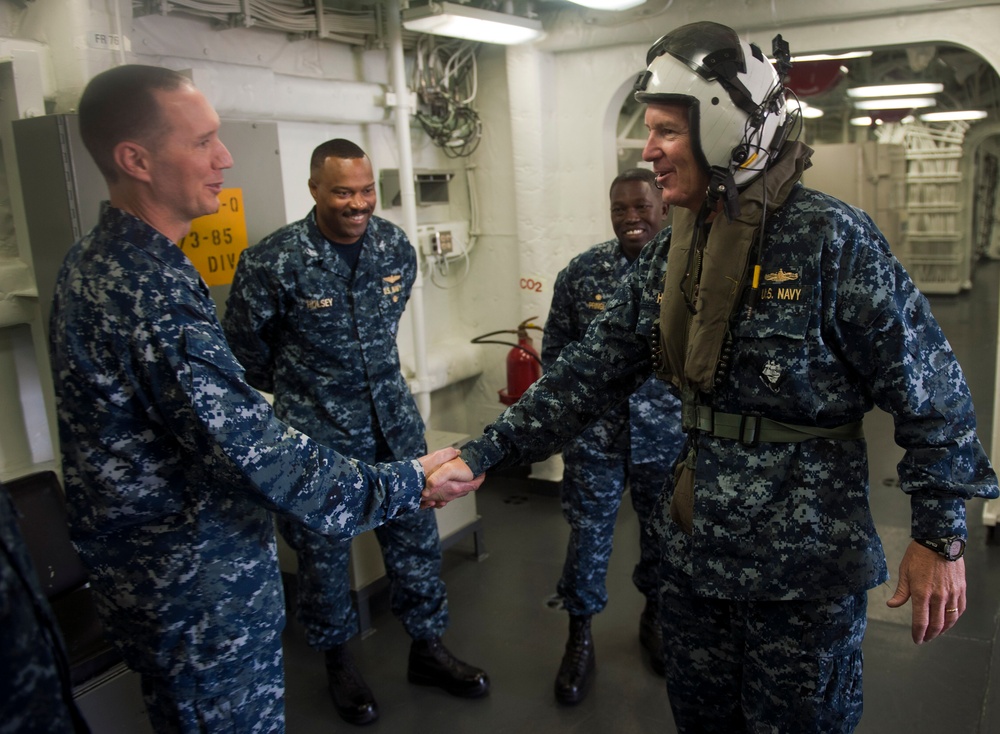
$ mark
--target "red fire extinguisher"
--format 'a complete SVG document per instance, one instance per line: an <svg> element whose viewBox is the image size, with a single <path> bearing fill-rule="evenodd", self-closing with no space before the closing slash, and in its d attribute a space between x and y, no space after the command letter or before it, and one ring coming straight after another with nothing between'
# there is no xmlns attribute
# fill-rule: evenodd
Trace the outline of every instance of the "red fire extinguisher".
<svg viewBox="0 0 1000 734"><path fill-rule="evenodd" d="M472 343L491 343L509 345L513 348L507 353L506 362L507 386L498 391L500 402L506 405L510 405L517 401L530 386L534 382L541 376L541 360L528 333L528 329L543 330L529 322L536 317L532 317L519 324L517 330L503 330L489 333L473 339ZM501 341L492 341L485 338L504 333L516 333L518 340L516 345Z"/></svg>

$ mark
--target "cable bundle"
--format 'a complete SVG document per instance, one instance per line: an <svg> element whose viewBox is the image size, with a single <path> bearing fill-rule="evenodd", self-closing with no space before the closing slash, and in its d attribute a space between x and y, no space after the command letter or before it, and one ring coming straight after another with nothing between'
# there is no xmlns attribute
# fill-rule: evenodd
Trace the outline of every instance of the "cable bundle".
<svg viewBox="0 0 1000 734"><path fill-rule="evenodd" d="M468 156L477 148L481 138L482 124L478 114L472 107L477 91L477 70L475 56L478 44L464 41L439 42L432 36L419 36L415 51L415 63L411 87L418 97L418 107L415 116L433 142L452 158Z"/></svg>

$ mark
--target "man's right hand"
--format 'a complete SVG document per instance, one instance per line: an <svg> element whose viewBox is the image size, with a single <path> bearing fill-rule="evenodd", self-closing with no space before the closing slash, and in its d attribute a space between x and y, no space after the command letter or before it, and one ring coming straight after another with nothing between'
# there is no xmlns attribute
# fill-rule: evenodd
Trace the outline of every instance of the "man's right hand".
<svg viewBox="0 0 1000 734"><path fill-rule="evenodd" d="M442 464L428 475L425 488L422 494L421 508L439 508L445 506L449 501L465 495L479 487L485 478L485 474L475 477L467 464L456 455Z"/></svg>

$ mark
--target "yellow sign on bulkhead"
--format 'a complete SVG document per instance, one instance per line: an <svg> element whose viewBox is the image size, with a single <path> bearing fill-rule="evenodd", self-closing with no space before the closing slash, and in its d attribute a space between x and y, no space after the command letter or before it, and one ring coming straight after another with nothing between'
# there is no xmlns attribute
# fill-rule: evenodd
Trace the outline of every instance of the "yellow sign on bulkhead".
<svg viewBox="0 0 1000 734"><path fill-rule="evenodd" d="M195 267L209 286L231 284L240 253L248 246L241 188L224 188L219 195L220 207L217 213L200 217L193 220L190 232L180 241L179 246Z"/></svg>

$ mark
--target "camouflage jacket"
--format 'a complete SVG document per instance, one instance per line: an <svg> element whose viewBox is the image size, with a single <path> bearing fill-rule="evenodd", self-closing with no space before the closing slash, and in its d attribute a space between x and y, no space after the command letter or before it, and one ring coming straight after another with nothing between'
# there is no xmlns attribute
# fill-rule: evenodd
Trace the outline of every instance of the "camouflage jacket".
<svg viewBox="0 0 1000 734"><path fill-rule="evenodd" d="M18 512L4 486L0 482L0 647L3 651L0 661L0 734L42 733L51 734L88 730L73 703L69 663L58 624L40 585L27 546L20 530Z"/></svg>
<svg viewBox="0 0 1000 734"><path fill-rule="evenodd" d="M99 224L68 252L57 280L50 327L52 360L66 489L73 537L90 572L103 623L131 667L141 672L193 681L199 691L211 690L215 664L237 666L280 634L285 619L270 510L294 517L318 532L346 538L417 506L424 476L417 461L370 467L340 455L277 420L267 402L244 381L243 370L228 347L206 285L178 246L136 217L105 204Z"/></svg>
<svg viewBox="0 0 1000 734"><path fill-rule="evenodd" d="M680 403L666 383L656 378L650 378L624 402L612 408L563 449L566 453L601 456L629 455L633 463L672 463L686 440L680 425ZM549 369L565 346L582 338L591 322L603 312L610 298L635 264L624 256L617 238L595 245L572 259L556 277L551 305L545 325L541 356L544 367ZM663 230L655 239L662 240L669 238L669 230Z"/></svg>
<svg viewBox="0 0 1000 734"><path fill-rule="evenodd" d="M276 415L324 443L363 460L374 461L377 431L381 431L395 457L415 457L425 453L423 423L401 371L396 341L398 327L416 275L416 254L400 227L373 215L369 222L353 278L349 268L318 229L314 211L305 218L280 229L242 253L228 301L224 320L226 334L252 385L273 394Z"/></svg>
<svg viewBox="0 0 1000 734"><path fill-rule="evenodd" d="M936 537L965 532L964 499L998 496L996 478L975 431L975 414L964 376L928 306L867 214L798 184L787 202L768 220L762 256L765 291L750 315L743 308L731 328L734 339L729 374L704 402L723 412L761 415L795 424L830 427L857 421L875 404L895 416L897 442L906 452L898 467L901 488L911 496L913 537ZM695 432L698 449L695 476L694 535L686 536L671 521L662 522L666 579L706 596L735 599L807 599L858 593L887 579L886 560L870 513L866 441L817 439L794 443L762 443L755 446ZM633 271L581 342L569 345L550 371L464 450L463 457L475 473L509 464L541 460L643 381L654 367L647 333L661 285L665 247L646 247Z"/></svg>

